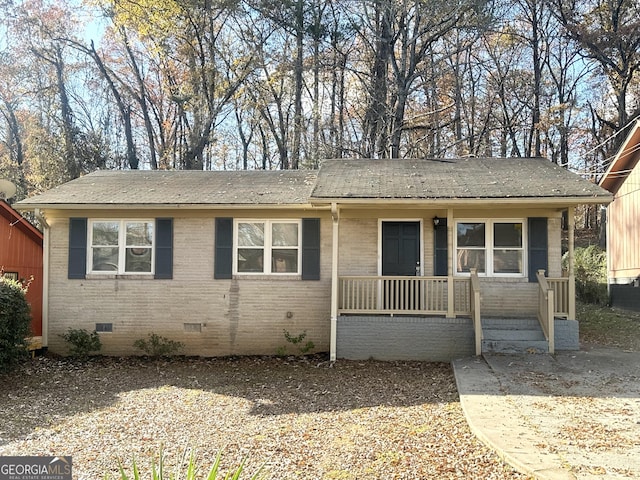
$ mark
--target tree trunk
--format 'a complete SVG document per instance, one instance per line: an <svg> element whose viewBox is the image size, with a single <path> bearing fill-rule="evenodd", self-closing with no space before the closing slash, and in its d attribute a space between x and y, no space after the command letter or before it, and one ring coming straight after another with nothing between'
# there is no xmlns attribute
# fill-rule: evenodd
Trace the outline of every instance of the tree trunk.
<svg viewBox="0 0 640 480"><path fill-rule="evenodd" d="M127 155L126 153L127 163L131 169L138 169L139 164L134 141L133 136L131 120L131 109L129 105L126 105L109 72L95 49L94 43L92 40L88 51L106 82L115 100L123 122L124 129Z"/></svg>
<svg viewBox="0 0 640 480"><path fill-rule="evenodd" d="M302 132L302 101L303 79L303 63L304 33L304 0L297 0L296 7L296 56L294 76L295 80L294 122L294 127L291 157L291 165L287 163L283 165L283 168L288 168L297 169L300 161L300 151Z"/></svg>
<svg viewBox="0 0 640 480"><path fill-rule="evenodd" d="M541 141L540 130L541 112L542 78L542 54L540 46L541 41L540 36L540 13L538 10L537 0L529 0L528 3L531 15L532 36L531 38L533 69L534 78L533 93L534 102L532 110L532 117L531 134L528 151L526 156L531 156L531 143L533 143L533 156L537 157L541 156Z"/></svg>
<svg viewBox="0 0 640 480"><path fill-rule="evenodd" d="M2 99L6 110L4 115L7 122L7 145L9 146L11 159L20 167L24 161L24 153L20 130L20 126L16 117L14 108L10 101L8 101L3 95Z"/></svg>
<svg viewBox="0 0 640 480"><path fill-rule="evenodd" d="M57 86L60 103L64 144L64 152L68 173L72 179L78 178L81 172L81 168L76 157L75 150L75 131L73 123L73 117L66 86L64 71L64 65L61 48L58 45L55 49L55 57L52 62L55 69L56 75Z"/></svg>
<svg viewBox="0 0 640 480"><path fill-rule="evenodd" d="M121 29L124 44L134 73L135 79L138 85L138 92L136 96L143 116L148 142L150 167L152 170L156 170L158 167L155 138L147 101L146 87L136 60L132 50L125 30ZM137 169L137 160L136 167Z"/></svg>
<svg viewBox="0 0 640 480"><path fill-rule="evenodd" d="M376 36L374 56L368 92L369 105L366 111L363 123L363 138L362 153L365 157L374 158L380 154L379 145L385 142L380 142L380 137L386 129L387 77L391 44L390 33L391 26L390 11L387 0L375 0L375 14Z"/></svg>

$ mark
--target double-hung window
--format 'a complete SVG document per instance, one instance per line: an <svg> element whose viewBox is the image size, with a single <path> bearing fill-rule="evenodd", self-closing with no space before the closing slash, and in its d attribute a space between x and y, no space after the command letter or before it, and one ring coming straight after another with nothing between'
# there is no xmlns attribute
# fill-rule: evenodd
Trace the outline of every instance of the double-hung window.
<svg viewBox="0 0 640 480"><path fill-rule="evenodd" d="M89 237L90 243L88 264L90 273L111 273L124 274L129 273L134 274L153 273L154 248L154 220L92 220L89 224Z"/></svg>
<svg viewBox="0 0 640 480"><path fill-rule="evenodd" d="M299 220L235 220L235 226L234 271L239 274L301 274L301 229Z"/></svg>
<svg viewBox="0 0 640 480"><path fill-rule="evenodd" d="M525 259L524 230L525 222L521 220L490 220L486 221L457 221L456 226L456 273L468 273L474 267L479 274L491 276L516 276L520 277L525 275Z"/></svg>

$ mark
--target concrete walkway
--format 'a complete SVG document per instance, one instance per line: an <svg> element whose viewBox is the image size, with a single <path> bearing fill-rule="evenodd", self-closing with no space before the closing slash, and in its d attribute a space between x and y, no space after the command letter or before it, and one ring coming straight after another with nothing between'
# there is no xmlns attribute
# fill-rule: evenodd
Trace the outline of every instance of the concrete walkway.
<svg viewBox="0 0 640 480"><path fill-rule="evenodd" d="M505 461L524 473L540 479L619 479L640 478L640 352L626 352L614 349L592 348L574 352L565 352L554 355L540 354L492 355L459 359L452 362L462 406L471 429L481 440L496 451Z"/></svg>

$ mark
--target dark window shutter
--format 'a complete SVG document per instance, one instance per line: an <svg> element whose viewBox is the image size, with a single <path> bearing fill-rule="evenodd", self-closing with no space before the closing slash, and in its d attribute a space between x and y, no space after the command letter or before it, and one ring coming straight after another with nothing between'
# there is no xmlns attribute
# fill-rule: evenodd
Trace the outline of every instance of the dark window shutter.
<svg viewBox="0 0 640 480"><path fill-rule="evenodd" d="M528 276L530 282L537 282L536 274L539 269L544 269L546 272L548 268L548 233L547 218L543 217L532 217L528 219L528 258Z"/></svg>
<svg viewBox="0 0 640 480"><path fill-rule="evenodd" d="M86 279L87 241L87 218L70 218L69 225L69 240L68 263L68 279Z"/></svg>
<svg viewBox="0 0 640 480"><path fill-rule="evenodd" d="M434 275L439 276L448 276L448 249L447 226L447 219L440 218L438 225L434 226Z"/></svg>
<svg viewBox="0 0 640 480"><path fill-rule="evenodd" d="M320 218L306 218L302 220L302 280L320 280Z"/></svg>
<svg viewBox="0 0 640 480"><path fill-rule="evenodd" d="M233 239L233 218L216 218L215 227L215 236L214 279L228 279L232 278Z"/></svg>
<svg viewBox="0 0 640 480"><path fill-rule="evenodd" d="M173 218L157 218L155 221L156 234L155 243L155 279L171 279L173 270Z"/></svg>

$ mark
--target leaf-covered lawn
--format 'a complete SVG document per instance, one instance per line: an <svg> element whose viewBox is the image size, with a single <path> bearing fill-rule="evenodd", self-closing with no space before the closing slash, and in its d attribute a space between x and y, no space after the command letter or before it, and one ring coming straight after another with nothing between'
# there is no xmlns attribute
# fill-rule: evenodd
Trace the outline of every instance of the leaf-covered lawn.
<svg viewBox="0 0 640 480"><path fill-rule="evenodd" d="M576 315L579 322L580 337L581 343L614 347L632 351L640 351L640 313L613 309L589 304L578 303L576 309Z"/></svg>
<svg viewBox="0 0 640 480"><path fill-rule="evenodd" d="M231 469L247 457L247 471L252 474L263 462L269 479L386 479L465 478L499 479L526 478L501 462L495 453L479 441L470 430L460 405L452 369L446 364L411 362L340 361L332 365L319 356L306 359L285 359L274 357L229 359L177 359L159 363L137 359L94 359L86 362L38 357L13 375L0 377L4 390L0 400L0 455L71 455L77 480L97 480L107 472L115 477L119 460L130 466L132 457L146 472L162 446L167 456L166 466L172 467L186 448L195 448L203 473L213 464L217 451L223 451L223 467Z"/></svg>

